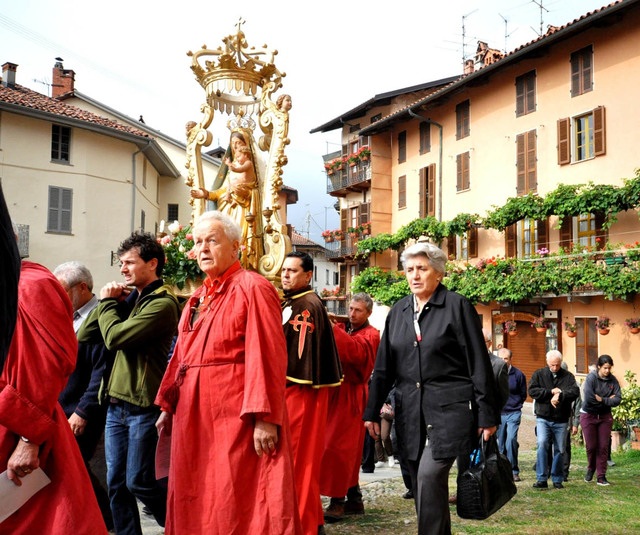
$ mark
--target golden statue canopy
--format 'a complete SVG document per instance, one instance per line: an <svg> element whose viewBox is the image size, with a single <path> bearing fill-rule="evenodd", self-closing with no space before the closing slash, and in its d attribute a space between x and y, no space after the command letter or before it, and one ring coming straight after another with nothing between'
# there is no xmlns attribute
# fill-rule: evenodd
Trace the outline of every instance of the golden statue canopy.
<svg viewBox="0 0 640 535"><path fill-rule="evenodd" d="M207 209L207 201L214 203L213 207L232 216L242 227L241 261L244 268L258 271L273 282L277 283L284 258L291 249L289 237L280 217L279 193L282 187L282 167L288 162L283 150L288 143L288 127L291 98L287 95L280 95L274 103L272 94L282 86L282 78L286 75L278 70L274 63L276 50L270 51L265 44L262 50L249 47L239 21L237 32L222 39L223 45L212 51L205 46L195 52L187 52L192 59L191 69L206 93L206 103L201 105L202 118L199 122L191 121L187 124L187 185L191 187L192 223ZM202 148L210 145L212 136L208 129L216 111L231 116L226 125L231 132L229 146L223 158L223 163L210 190L206 190L201 155ZM257 141L254 134L257 121L263 134Z"/></svg>

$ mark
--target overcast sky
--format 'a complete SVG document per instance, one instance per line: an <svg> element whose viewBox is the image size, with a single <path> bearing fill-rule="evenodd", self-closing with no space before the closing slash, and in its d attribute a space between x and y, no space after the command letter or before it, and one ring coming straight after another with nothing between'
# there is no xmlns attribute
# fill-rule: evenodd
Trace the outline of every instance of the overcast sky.
<svg viewBox="0 0 640 535"><path fill-rule="evenodd" d="M338 218L332 207L336 199L327 195L321 156L338 148L339 132L310 135L309 131L377 94L462 73L464 16L464 53L470 58L481 39L494 48L511 50L539 36L542 3L543 32L549 24L560 26L606 4L603 0L451 0L447 1L371 0L364 2L344 0L266 2L253 0L229 2L195 0L190 2L134 1L112 0L106 3L77 0L5 0L0 8L0 64L9 61L18 64L17 83L47 94L55 56L64 58L64 67L76 72L76 89L136 119L141 114L149 125L183 141L185 122L200 119L199 105L206 99L203 90L194 78L186 52L198 50L203 44L217 49L223 37L233 33L240 16L247 22L242 26L250 46L277 48L276 66L286 73L281 91L292 95L294 106L290 116L289 164L284 168L284 183L299 190L299 204L289 207L289 221L300 231L309 230L311 239L320 242L322 229L338 227ZM227 145L229 133L218 111L212 129L214 145Z"/></svg>

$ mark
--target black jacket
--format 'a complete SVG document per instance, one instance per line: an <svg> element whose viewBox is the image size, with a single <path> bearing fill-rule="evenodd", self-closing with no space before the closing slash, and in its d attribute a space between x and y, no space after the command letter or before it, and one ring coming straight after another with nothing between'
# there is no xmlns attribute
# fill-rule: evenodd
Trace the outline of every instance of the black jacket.
<svg viewBox="0 0 640 535"><path fill-rule="evenodd" d="M413 295L406 296L394 306L387 317L383 336L380 344L370 387L369 403L363 417L365 421L380 421L379 410L395 383L395 422L398 434L403 437L406 458L414 461L418 459L426 441L426 426L430 426L429 438L434 458L447 458L469 453L477 444L477 428L494 426L500 423L496 386L478 315L468 299L439 285L419 319L421 341L417 340L413 324Z"/></svg>
<svg viewBox="0 0 640 535"><path fill-rule="evenodd" d="M621 403L621 388L616 378L611 374L605 378L600 377L597 370L588 374L585 380L583 390L583 396L581 410L586 413L593 414L602 415L611 413L611 408L617 406ZM602 398L602 402L598 402L595 397L596 394Z"/></svg>
<svg viewBox="0 0 640 535"><path fill-rule="evenodd" d="M580 391L573 374L561 368L558 372L555 379L549 367L545 367L535 371L529 383L529 394L535 401L535 412L536 416L557 423L567 423L571 417L572 407L572 403L579 397ZM555 409L550 402L553 396L551 390L557 387L561 389L560 402Z"/></svg>

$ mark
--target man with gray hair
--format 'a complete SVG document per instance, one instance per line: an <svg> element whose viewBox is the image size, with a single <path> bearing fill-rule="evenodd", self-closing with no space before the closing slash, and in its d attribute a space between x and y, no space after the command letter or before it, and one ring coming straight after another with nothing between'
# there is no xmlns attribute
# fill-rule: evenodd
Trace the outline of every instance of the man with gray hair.
<svg viewBox="0 0 640 535"><path fill-rule="evenodd" d="M106 406L101 406L98 399L98 393L103 377L108 377L112 367L114 353L107 350L101 337L99 340L79 343L75 370L69 377L66 387L59 396L59 400L77 442L94 490L104 520L108 530L113 529L113 521L107 492L101 482L91 469L90 464L104 431L106 416ZM93 285L93 278L88 268L80 262L72 261L58 265L53 272L72 303L74 329L76 334L87 317L98 305L98 298L92 293ZM101 461L105 463L103 454Z"/></svg>
<svg viewBox="0 0 640 535"><path fill-rule="evenodd" d="M347 323L332 320L333 332L344 375L344 383L330 391L324 450L321 467L320 484L320 494L331 497L331 502L324 514L325 521L331 523L339 521L344 514L364 514L364 508L358 483L365 429L361 420L368 398L368 382L372 372L376 355L380 340L380 333L367 321L373 310L373 300L365 293L358 293L353 296L348 308L348 319Z"/></svg>
<svg viewBox="0 0 640 535"><path fill-rule="evenodd" d="M535 371L529 383L529 394L535 401L537 445L537 460L536 464L537 480L532 487L540 489L548 488L547 479L551 476L554 488L562 490L564 456L565 448L565 435L567 431L567 425L571 416L572 404L579 395L579 388L576 383L575 377L568 371L562 368L562 354L556 350L552 350L547 353L546 358L548 366ZM551 475L548 469L549 462L547 448L551 442L553 446L553 459L551 463Z"/></svg>

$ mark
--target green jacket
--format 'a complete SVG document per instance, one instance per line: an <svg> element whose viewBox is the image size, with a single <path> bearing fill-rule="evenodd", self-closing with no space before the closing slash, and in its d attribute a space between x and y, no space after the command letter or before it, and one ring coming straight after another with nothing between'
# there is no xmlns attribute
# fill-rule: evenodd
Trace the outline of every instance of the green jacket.
<svg viewBox="0 0 640 535"><path fill-rule="evenodd" d="M100 392L101 402L107 397L113 397L141 407L152 406L165 371L173 338L176 333L180 312L180 305L170 286L165 284L140 299L129 314L127 303L120 303L115 299L103 299L86 319L78 333L78 340L83 343L102 338L107 348L117 351L111 373L105 386L104 379Z"/></svg>

